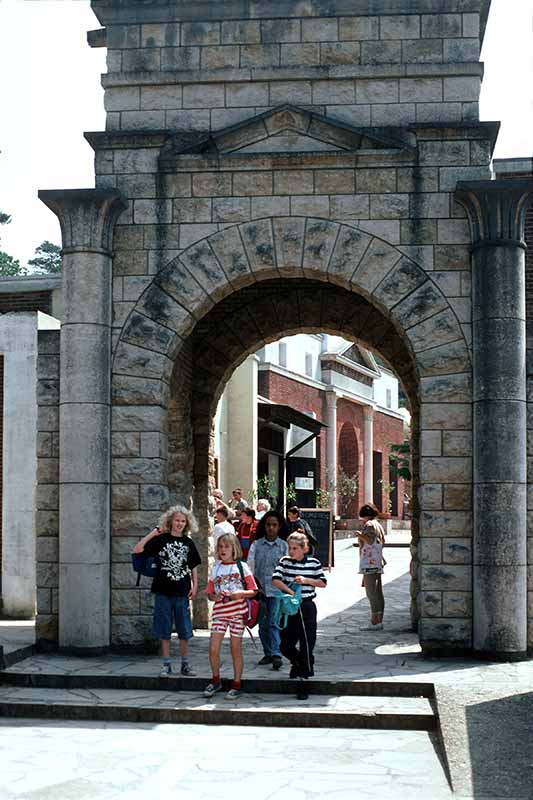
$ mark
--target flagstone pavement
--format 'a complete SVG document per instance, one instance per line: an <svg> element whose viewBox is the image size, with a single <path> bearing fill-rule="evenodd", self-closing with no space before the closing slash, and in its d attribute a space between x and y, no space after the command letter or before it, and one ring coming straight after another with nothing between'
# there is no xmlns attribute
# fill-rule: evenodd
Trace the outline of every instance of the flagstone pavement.
<svg viewBox="0 0 533 800"><path fill-rule="evenodd" d="M360 790L368 797L437 800L452 797L443 766L446 760L457 798L524 800L533 799L533 755L531 727L533 716L533 662L484 663L471 659L424 659L409 621L409 548L387 548L385 629L381 632L361 632L358 628L368 621L368 605L356 570L357 552L351 539L336 542L336 564L318 597L319 631L315 654L318 679L386 681L428 681L433 682L446 756L434 735L419 731L332 730L307 728L289 729L193 725L171 725L21 720L0 719L0 797L4 800L100 800L138 797L171 791L179 798L201 800L216 793L221 798L251 793L255 800L266 800L280 794L295 800L313 800L323 794L344 800ZM69 674L154 676L161 663L157 657L113 655L82 660L58 655L34 655L9 667L9 671L42 672ZM259 667L260 644L245 641L245 678L276 678L270 667ZM207 632L197 631L191 645L191 663L198 675L208 677ZM0 621L0 642L8 645L29 640L27 623L19 630ZM231 663L226 649L222 672L229 677ZM254 706L261 699L254 696L248 700Z"/></svg>

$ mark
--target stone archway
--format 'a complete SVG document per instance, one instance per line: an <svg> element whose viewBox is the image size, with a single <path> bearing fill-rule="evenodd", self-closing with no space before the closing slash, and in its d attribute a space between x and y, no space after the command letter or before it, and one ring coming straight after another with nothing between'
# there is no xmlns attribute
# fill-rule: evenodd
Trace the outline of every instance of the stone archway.
<svg viewBox="0 0 533 800"><path fill-rule="evenodd" d="M413 407L414 471L420 486L420 515L416 515L414 540L421 536L415 593L422 644L446 640L453 646L469 647L472 626L468 614L444 610L445 592L451 586L458 608L468 608L471 594L470 566L462 563L443 567L442 548L446 537L471 539L471 453L467 441L471 430L471 363L461 327L445 296L422 268L392 245L357 228L320 219L292 217L263 219L222 230L190 247L154 277L125 322L115 353L112 383L113 437L119 451L127 453L130 437L140 437L140 455L114 455L112 467L113 492L119 507L113 513L113 536L144 530L168 495L169 486L182 496L193 492L196 511L206 529L212 470L212 418L223 386L234 369L249 353L287 333L317 331L344 335L379 351L399 375ZM149 619L141 613L120 613L128 607L120 580L113 587L113 641L140 641ZM441 441L445 432L455 455L449 457L427 443ZM181 431L180 448L172 444L168 452L169 431ZM122 507L136 495L139 507L130 511ZM451 502L444 506L445 491Z"/></svg>

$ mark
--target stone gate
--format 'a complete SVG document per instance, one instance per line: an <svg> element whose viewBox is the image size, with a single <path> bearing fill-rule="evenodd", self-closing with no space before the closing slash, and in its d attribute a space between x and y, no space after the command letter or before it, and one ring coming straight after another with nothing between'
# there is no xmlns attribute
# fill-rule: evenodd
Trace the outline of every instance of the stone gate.
<svg viewBox="0 0 533 800"><path fill-rule="evenodd" d="M108 71L104 78L107 131L85 134L95 152L96 189L40 192L41 199L58 215L62 227L64 314L62 327L59 414L48 408L46 420L59 430L59 485L50 480L39 492L48 537L59 536L59 562L38 563L38 636L81 651L142 644L149 630L150 610L134 582L129 559L130 548L170 500L192 501L204 533L199 545L207 562L208 511L213 485L213 415L225 383L238 364L265 343L296 332L328 332L356 340L379 352L396 371L410 400L413 417L413 471L419 497L414 509L412 592L421 645L426 652L470 652L516 658L527 651L526 403L523 215L532 186L526 181L491 181L490 161L499 125L479 122L478 103L482 71L478 53L490 4L487 0L245 0L186 2L179 0L93 0L92 6L103 28L89 33L89 44L108 48ZM206 624L207 608L200 600L195 611L197 624ZM533 620L530 612L529 645L533 642Z"/></svg>

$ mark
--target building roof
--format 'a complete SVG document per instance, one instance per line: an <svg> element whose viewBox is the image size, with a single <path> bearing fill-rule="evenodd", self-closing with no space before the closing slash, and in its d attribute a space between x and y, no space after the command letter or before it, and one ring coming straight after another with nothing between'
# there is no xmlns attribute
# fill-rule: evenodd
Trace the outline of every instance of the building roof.
<svg viewBox="0 0 533 800"><path fill-rule="evenodd" d="M302 412L296 410L287 405L266 403L258 402L258 416L260 420L276 424L288 429L290 425L294 425L317 435L318 435L323 428L327 428L327 425Z"/></svg>

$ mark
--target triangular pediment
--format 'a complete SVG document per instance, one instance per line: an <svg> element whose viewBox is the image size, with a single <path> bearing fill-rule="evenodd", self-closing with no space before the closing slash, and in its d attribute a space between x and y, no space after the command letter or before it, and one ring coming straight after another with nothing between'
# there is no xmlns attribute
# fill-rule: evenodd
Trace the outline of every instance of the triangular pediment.
<svg viewBox="0 0 533 800"><path fill-rule="evenodd" d="M365 367L379 374L379 368L371 352L356 344L350 344L340 353L344 358L354 362L355 363Z"/></svg>
<svg viewBox="0 0 533 800"><path fill-rule="evenodd" d="M209 134L200 135L191 142L191 136L174 135L167 155L177 155L181 153L244 154L249 153L347 152L390 149L399 151L410 147L407 133L400 129L356 127L335 119L291 105L284 105L259 115L253 116L237 124Z"/></svg>

